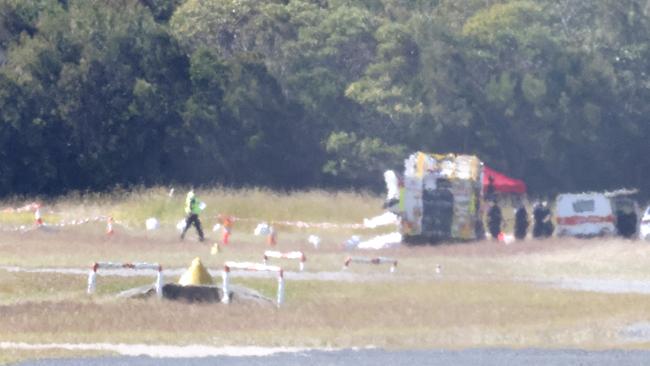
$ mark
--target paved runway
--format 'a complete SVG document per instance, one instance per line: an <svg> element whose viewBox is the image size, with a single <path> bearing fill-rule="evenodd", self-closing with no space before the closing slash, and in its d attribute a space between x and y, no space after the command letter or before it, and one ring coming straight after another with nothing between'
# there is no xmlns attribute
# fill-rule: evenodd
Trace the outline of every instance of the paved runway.
<svg viewBox="0 0 650 366"><path fill-rule="evenodd" d="M253 366L257 365L276 366L306 365L313 366L338 365L370 366L379 365L404 366L417 365L471 366L479 365L486 366L520 365L527 366L573 366L583 365L596 366L615 365L619 366L632 365L648 365L650 361L650 351L622 351L618 350L600 351L527 349L523 350L499 349L477 349L458 351L435 350L409 351L390 351L375 349L362 349L364 350L310 351L291 353L280 353L268 356L258 356L236 357L228 356L193 358L110 357L71 359L43 360L17 364L23 366L141 366L190 365L195 366Z"/></svg>

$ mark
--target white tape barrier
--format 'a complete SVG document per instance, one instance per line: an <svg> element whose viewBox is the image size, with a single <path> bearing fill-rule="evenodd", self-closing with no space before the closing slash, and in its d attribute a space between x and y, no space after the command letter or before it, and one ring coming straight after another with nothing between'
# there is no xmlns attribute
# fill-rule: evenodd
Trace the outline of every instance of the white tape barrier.
<svg viewBox="0 0 650 366"><path fill-rule="evenodd" d="M269 272L273 272L277 273L278 288L277 293L277 306L280 307L284 301L284 286L283 269L278 266L273 266L264 264L248 262L235 262L227 261L224 265L224 269L222 273L222 290L223 292L222 303L230 303L229 279L231 270L258 271Z"/></svg>
<svg viewBox="0 0 650 366"><path fill-rule="evenodd" d="M380 265L378 264L391 263L390 271L391 273L395 272L398 263L396 259L385 257L365 258L367 257L347 257L344 263L344 270L348 268L351 263L356 263L373 264Z"/></svg>
<svg viewBox="0 0 650 366"><path fill-rule="evenodd" d="M268 264L268 258L287 259L296 259L300 261L299 266L299 270L303 272L306 259L305 254L301 251L282 252L276 251L271 251L269 250L264 252L264 264Z"/></svg>
<svg viewBox="0 0 650 366"><path fill-rule="evenodd" d="M95 262L91 268L88 279L87 294L93 294L96 289L96 279L98 270L103 269L121 269L144 270L153 270L157 271L155 286L156 293L159 298L162 298L162 288L164 284L163 281L162 268L159 264L141 263L124 263L102 262Z"/></svg>
<svg viewBox="0 0 650 366"><path fill-rule="evenodd" d="M363 229L367 227L364 224L334 223L325 222L321 223L317 223L301 221L273 221L266 224L268 229L272 229L272 225L297 227L298 228L343 229ZM17 213L31 211L35 213L37 225L44 225L42 220L38 222L40 218L40 212L35 212L44 207L39 204L34 202L18 208L9 207L0 210L0 212L7 213ZM98 216L100 217L87 218L62 222L58 224L48 224L44 226L50 227L63 227L84 224L90 222L102 221L106 220L109 216ZM23 226L7 229L0 228L1 231L27 231L33 229L23 225ZM242 218L228 215L234 221L260 221L259 219L251 218ZM183 218L182 223L180 221L176 226L179 231L183 230L186 222ZM114 223L127 229L132 230L129 226L122 222L114 221ZM48 214L63 215L63 213L49 210ZM215 218L219 219L221 215L214 217L208 217L208 220ZM150 225L146 223L147 230L151 230ZM155 229L161 227L159 222ZM202 202L203 208L206 208L205 203ZM169 194L173 196L173 189ZM267 235L265 232L261 235ZM258 232L256 235L260 235ZM313 245L318 246L318 244Z"/></svg>
<svg viewBox="0 0 650 366"><path fill-rule="evenodd" d="M59 229L67 227L78 226L90 223L106 222L106 234L113 234L113 225L115 224L130 230L130 228L122 222L116 221L111 217L103 216L91 217L93 218L76 219L64 222L60 222L55 224L49 223L45 223L42 218L39 210L35 212L35 224L31 226L22 225L17 227L9 228L1 228L0 231L7 232L26 232L41 228L55 228Z"/></svg>
<svg viewBox="0 0 650 366"><path fill-rule="evenodd" d="M36 211L39 207L40 209L41 205L35 202L31 203L21 207L15 208L8 207L8 208L1 209L0 212L7 213L18 213L30 211Z"/></svg>

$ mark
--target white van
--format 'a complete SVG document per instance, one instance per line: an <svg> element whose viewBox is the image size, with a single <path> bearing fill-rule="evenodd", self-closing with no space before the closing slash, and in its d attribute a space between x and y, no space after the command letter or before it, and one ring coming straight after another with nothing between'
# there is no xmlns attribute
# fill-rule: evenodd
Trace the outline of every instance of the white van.
<svg viewBox="0 0 650 366"><path fill-rule="evenodd" d="M556 200L556 234L559 236L577 236L584 237L612 235L616 233L616 229L615 224L616 220L610 199L603 193L581 193L577 194L560 194Z"/></svg>

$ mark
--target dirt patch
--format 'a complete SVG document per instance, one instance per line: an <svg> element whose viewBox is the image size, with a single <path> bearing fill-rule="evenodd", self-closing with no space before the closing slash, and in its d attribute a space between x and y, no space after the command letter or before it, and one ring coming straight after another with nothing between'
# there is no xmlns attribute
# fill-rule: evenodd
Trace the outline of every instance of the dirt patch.
<svg viewBox="0 0 650 366"><path fill-rule="evenodd" d="M626 341L639 342L650 342L650 322L640 322L638 323L627 326L620 331L619 335L622 339Z"/></svg>

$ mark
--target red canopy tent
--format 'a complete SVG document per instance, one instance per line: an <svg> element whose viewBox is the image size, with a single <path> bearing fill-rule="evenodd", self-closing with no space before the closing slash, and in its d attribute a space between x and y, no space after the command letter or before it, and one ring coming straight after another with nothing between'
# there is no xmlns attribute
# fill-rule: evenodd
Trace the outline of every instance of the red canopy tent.
<svg viewBox="0 0 650 366"><path fill-rule="evenodd" d="M483 172L483 190L485 193L490 181L491 176L493 180L494 189L495 193L517 193L521 194L525 193L527 189L526 184L522 180L511 178L488 167L484 165Z"/></svg>

